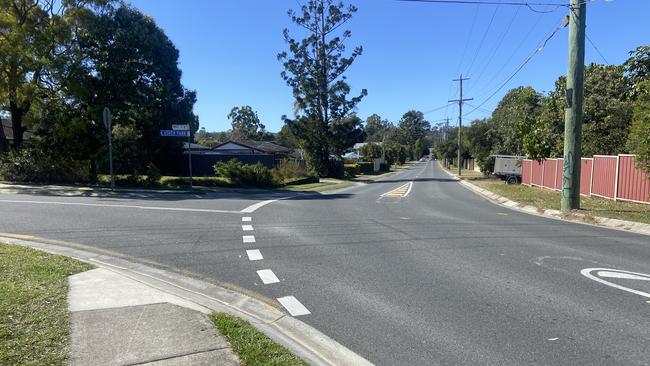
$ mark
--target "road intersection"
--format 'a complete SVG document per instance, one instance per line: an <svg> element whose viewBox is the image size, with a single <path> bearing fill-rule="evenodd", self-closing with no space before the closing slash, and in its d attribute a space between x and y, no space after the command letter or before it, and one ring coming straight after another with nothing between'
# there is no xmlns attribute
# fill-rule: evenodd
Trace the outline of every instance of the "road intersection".
<svg viewBox="0 0 650 366"><path fill-rule="evenodd" d="M650 270L650 239L646 236L532 216L497 206L470 192L447 175L435 162L427 162L382 180L326 194L283 193L190 195L142 193L121 195L83 196L7 193L0 195L1 232L83 244L206 278L264 300L311 325L377 365L408 364L647 364L650 334L649 299L594 280L580 272L586 269L609 269L589 272L598 278L647 294L649 281L607 277L622 272L645 276Z"/></svg>

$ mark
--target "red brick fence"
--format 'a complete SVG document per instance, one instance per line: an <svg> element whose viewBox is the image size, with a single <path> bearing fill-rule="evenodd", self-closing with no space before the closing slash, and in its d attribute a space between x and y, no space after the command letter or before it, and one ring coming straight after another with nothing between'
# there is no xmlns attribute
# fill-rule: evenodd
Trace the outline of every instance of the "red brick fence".
<svg viewBox="0 0 650 366"><path fill-rule="evenodd" d="M612 156L596 155L592 158L583 158L581 168L581 184L580 191L582 195L591 196L591 195L616 200L622 200L650 204L650 180L647 174L635 166L635 155L624 155ZM539 161L524 159L522 163L522 184L541 187L558 191L562 190L562 175L563 159L550 159Z"/></svg>

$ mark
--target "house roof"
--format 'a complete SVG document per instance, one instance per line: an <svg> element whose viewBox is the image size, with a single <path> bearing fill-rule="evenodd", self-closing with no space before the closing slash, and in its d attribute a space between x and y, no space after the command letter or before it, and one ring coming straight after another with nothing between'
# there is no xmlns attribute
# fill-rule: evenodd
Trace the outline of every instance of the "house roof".
<svg viewBox="0 0 650 366"><path fill-rule="evenodd" d="M233 144L268 154L289 153L291 152L291 149L285 147L274 143L269 141L256 141L250 140L236 141L230 140L214 147L213 150L217 150L226 145Z"/></svg>

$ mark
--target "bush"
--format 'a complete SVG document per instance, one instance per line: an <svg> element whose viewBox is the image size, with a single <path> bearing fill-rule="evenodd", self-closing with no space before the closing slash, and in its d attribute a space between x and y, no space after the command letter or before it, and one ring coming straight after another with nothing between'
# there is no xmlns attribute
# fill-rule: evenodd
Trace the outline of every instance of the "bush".
<svg viewBox="0 0 650 366"><path fill-rule="evenodd" d="M267 187L279 185L282 182L278 182L269 168L260 163L252 164L245 164L235 159L232 159L227 162L220 162L214 165L214 171L219 176L227 178L235 185L260 186Z"/></svg>
<svg viewBox="0 0 650 366"><path fill-rule="evenodd" d="M84 183L90 181L90 165L88 161L73 160L60 154L50 153L36 147L26 146L18 152L11 152L7 155L0 158L0 177L6 180L16 182L49 183Z"/></svg>
<svg viewBox="0 0 650 366"><path fill-rule="evenodd" d="M359 170L361 174L372 174L374 171L374 163L372 162L359 162Z"/></svg>
<svg viewBox="0 0 650 366"><path fill-rule="evenodd" d="M344 173L346 177L350 177L350 178L354 177L360 173L360 171L359 164L355 163L351 164L344 164Z"/></svg>
<svg viewBox="0 0 650 366"><path fill-rule="evenodd" d="M390 171L390 165L387 163L381 163L380 166L380 171L382 172L386 172Z"/></svg>
<svg viewBox="0 0 650 366"><path fill-rule="evenodd" d="M159 184L162 177L162 175L160 169L158 169L156 165L152 163L148 163L146 171L147 181L148 185L154 186Z"/></svg>
<svg viewBox="0 0 650 366"><path fill-rule="evenodd" d="M293 160L283 160L278 163L276 167L272 169L272 173L274 177L277 182L284 182L290 180L294 180L297 178L301 178L306 177L309 175L307 171L306 166L297 161Z"/></svg>

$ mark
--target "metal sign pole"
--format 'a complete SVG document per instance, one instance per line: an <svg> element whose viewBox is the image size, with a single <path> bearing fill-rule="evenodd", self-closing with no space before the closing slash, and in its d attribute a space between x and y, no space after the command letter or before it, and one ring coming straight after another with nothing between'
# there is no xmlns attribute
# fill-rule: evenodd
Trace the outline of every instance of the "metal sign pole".
<svg viewBox="0 0 650 366"><path fill-rule="evenodd" d="M193 189L192 172L192 159L191 140L191 133L188 129L187 133L188 135L188 150L189 170L189 179L190 189L189 187L190 193Z"/></svg>
<svg viewBox="0 0 650 366"><path fill-rule="evenodd" d="M105 107L103 112L103 116L104 124L107 129L108 140L109 150L109 162L110 180L110 184L111 190L114 190L115 186L113 167L112 150L112 133L111 114L109 109Z"/></svg>

